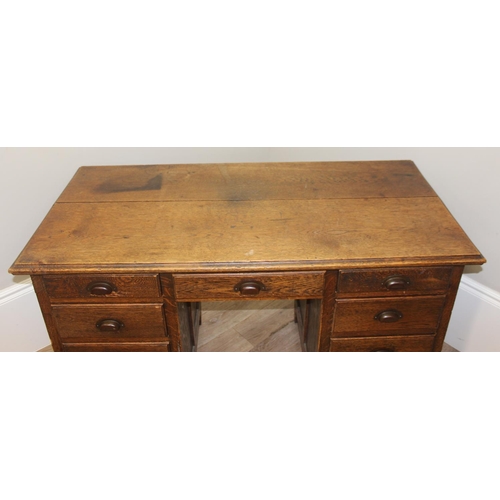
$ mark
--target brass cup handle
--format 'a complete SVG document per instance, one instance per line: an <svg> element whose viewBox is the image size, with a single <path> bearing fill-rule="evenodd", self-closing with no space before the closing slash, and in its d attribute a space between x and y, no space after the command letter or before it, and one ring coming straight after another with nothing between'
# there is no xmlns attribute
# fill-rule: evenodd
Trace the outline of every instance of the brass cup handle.
<svg viewBox="0 0 500 500"><path fill-rule="evenodd" d="M406 277L402 276L389 276L382 284L386 289L395 291L399 290L403 290L407 289L410 284L410 280Z"/></svg>
<svg viewBox="0 0 500 500"><path fill-rule="evenodd" d="M101 296L108 295L112 293L117 291L117 288L113 284L106 282L94 282L88 285L87 290L93 295L97 295Z"/></svg>
<svg viewBox="0 0 500 500"><path fill-rule="evenodd" d="M262 291L266 290L266 288L261 282L255 281L243 281L234 287L234 291L238 292L242 295L247 296L256 296Z"/></svg>
<svg viewBox="0 0 500 500"><path fill-rule="evenodd" d="M387 310L377 314L374 318L374 319L383 323L391 323L399 321L403 316L403 315L400 311L394 310Z"/></svg>
<svg viewBox="0 0 500 500"><path fill-rule="evenodd" d="M124 327L124 324L116 320L112 319L103 319L96 324L96 328L97 328L102 332L116 332L120 331L120 329Z"/></svg>

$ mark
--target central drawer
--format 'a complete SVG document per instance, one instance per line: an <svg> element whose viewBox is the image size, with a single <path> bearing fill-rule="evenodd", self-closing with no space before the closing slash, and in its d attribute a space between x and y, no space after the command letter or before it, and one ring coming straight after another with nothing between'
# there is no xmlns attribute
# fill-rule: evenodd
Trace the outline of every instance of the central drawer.
<svg viewBox="0 0 500 500"><path fill-rule="evenodd" d="M107 304L105 305L53 305L53 315L59 335L63 342L74 342L101 343L123 341L127 342L152 341L166 341L166 330L162 304Z"/></svg>
<svg viewBox="0 0 500 500"><path fill-rule="evenodd" d="M322 298L323 292L324 272L301 272L279 273L271 272L267 273L235 273L213 274L176 274L174 277L176 300L181 301L260 299L295 299Z"/></svg>

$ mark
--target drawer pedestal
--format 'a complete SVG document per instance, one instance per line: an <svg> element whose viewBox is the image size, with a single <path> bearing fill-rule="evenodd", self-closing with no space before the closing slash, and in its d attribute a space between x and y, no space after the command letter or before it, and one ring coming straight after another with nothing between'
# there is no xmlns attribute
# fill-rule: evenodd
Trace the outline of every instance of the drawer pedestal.
<svg viewBox="0 0 500 500"><path fill-rule="evenodd" d="M70 351L196 351L199 329L202 319L202 300L225 300L294 299L297 326L303 351L440 351L457 291L463 267L409 268L288 273L182 274L125 275L101 276L92 275L32 277L55 350ZM245 291L244 286L249 286L249 294Z"/></svg>

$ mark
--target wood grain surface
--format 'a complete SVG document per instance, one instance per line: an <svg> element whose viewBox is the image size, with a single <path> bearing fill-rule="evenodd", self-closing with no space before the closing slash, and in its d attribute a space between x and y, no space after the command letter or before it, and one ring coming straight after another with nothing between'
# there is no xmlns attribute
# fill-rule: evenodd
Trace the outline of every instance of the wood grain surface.
<svg viewBox="0 0 500 500"><path fill-rule="evenodd" d="M359 297L365 295L384 295L388 296L420 294L443 294L448 291L453 268L449 267L405 268L391 268L367 270L343 270L339 271L338 292L340 296L345 297L351 294ZM387 282L393 277L402 279L405 284L403 289L392 289L388 287Z"/></svg>
<svg viewBox="0 0 500 500"><path fill-rule="evenodd" d="M65 352L169 352L169 344L168 340L163 342L128 342L106 343L66 343L62 344L62 351Z"/></svg>
<svg viewBox="0 0 500 500"><path fill-rule="evenodd" d="M168 271L238 270L305 269L376 267L382 265L406 265L453 263L471 264L484 262L484 259L438 198L383 198L378 199L306 200L300 202L287 200L253 202L91 203L56 204L47 216L10 271L29 274L75 272Z"/></svg>
<svg viewBox="0 0 500 500"><path fill-rule="evenodd" d="M437 330L445 300L445 296L432 296L428 297L409 297L337 300L334 315L334 336L369 336L370 333L379 335L404 332L406 334L434 334ZM398 321L384 323L374 318L384 311L399 311L402 316Z"/></svg>
<svg viewBox="0 0 500 500"><path fill-rule="evenodd" d="M199 300L245 300L253 304L266 303L265 298L300 299L295 315L299 323L287 324L285 330L295 331L299 348L310 351L347 350L441 350L464 264L481 264L486 261L411 161L403 161L121 166L81 167L10 269L13 274L31 274L54 350L149 350L188 351L211 347L199 328ZM272 344L257 327L248 333L236 332L241 344L237 350L268 350ZM236 327L218 339L224 344L236 331Z"/></svg>
<svg viewBox="0 0 500 500"><path fill-rule="evenodd" d="M52 309L58 333L63 342L84 342L153 341L166 340L167 333L164 321L163 305L157 304L146 305L142 304L81 305L54 305ZM123 325L117 332L100 331L96 323L107 319L117 321Z"/></svg>
<svg viewBox="0 0 500 500"><path fill-rule="evenodd" d="M117 298L159 298L161 295L159 279L158 275L99 275L85 274L83 275L68 275L44 276L44 281L46 290L51 299L86 299L93 298L97 300L104 300L108 301ZM109 294L103 295L93 295L91 285L96 283L104 283L109 285L112 290Z"/></svg>
<svg viewBox="0 0 500 500"><path fill-rule="evenodd" d="M373 338L373 337L353 339L331 339L330 352L373 352L377 351L388 352L425 352L432 351L434 340L434 336L416 336L398 337L381 337Z"/></svg>
<svg viewBox="0 0 500 500"><path fill-rule="evenodd" d="M317 199L383 197L437 196L411 160L397 161L333 162L269 163L167 165L81 167L57 202L172 201L227 201L297 199Z"/></svg>
<svg viewBox="0 0 500 500"><path fill-rule="evenodd" d="M227 274L223 273L211 274L175 274L174 279L176 297L178 301L215 300L241 300L256 299L260 300L279 299L322 298L323 292L324 272L306 272L270 273L233 273ZM262 290L258 294L251 296L244 295L236 289L241 284L255 282L262 286Z"/></svg>

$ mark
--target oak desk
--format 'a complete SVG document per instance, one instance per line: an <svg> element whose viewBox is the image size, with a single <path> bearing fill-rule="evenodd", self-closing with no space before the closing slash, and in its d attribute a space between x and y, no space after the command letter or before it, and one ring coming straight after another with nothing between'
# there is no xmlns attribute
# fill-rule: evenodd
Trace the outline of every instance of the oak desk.
<svg viewBox="0 0 500 500"><path fill-rule="evenodd" d="M411 161L353 162L120 166L84 167L79 169L11 268L12 273L31 275L54 351L195 351L203 300L292 299L304 351L441 351L464 265L486 262Z"/></svg>

